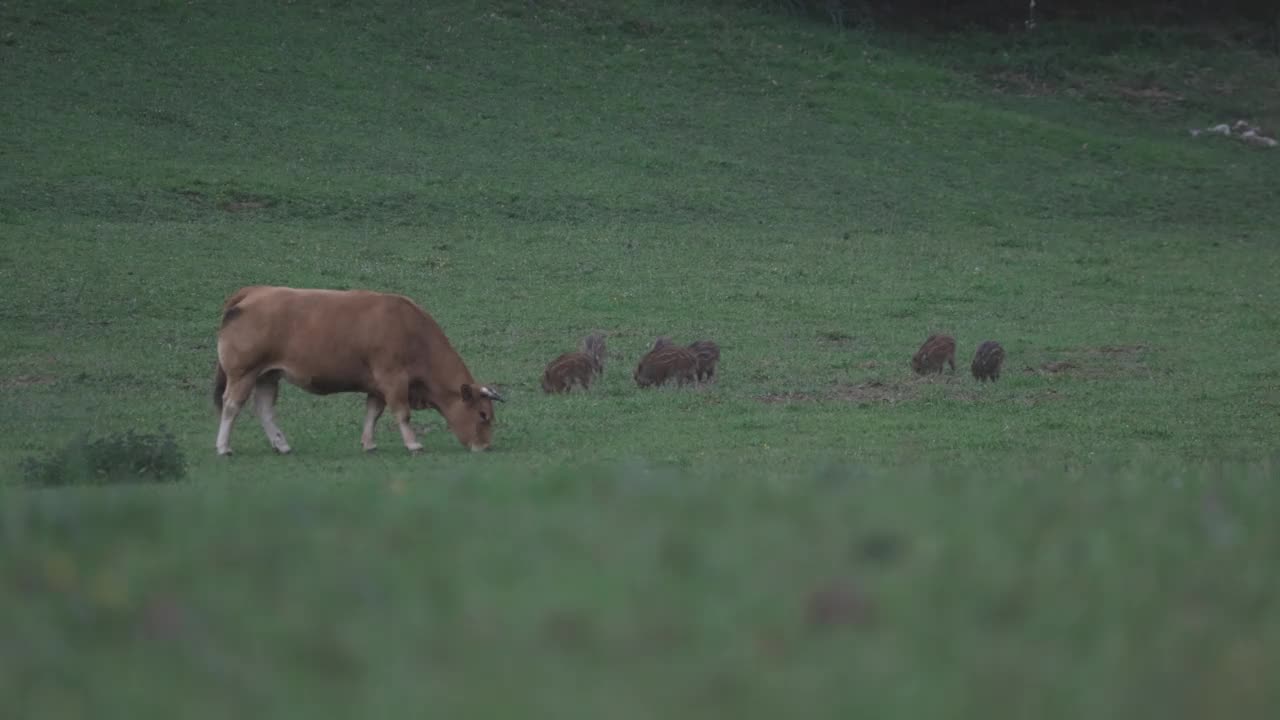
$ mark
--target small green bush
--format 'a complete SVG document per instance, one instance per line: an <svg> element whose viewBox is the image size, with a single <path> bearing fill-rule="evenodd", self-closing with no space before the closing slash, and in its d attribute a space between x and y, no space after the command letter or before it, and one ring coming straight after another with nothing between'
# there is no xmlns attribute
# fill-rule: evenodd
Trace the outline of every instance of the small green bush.
<svg viewBox="0 0 1280 720"><path fill-rule="evenodd" d="M30 457L22 462L23 476L27 484L44 487L83 484L108 484L138 482L167 482L180 480L185 477L187 468L185 457L171 434L137 434L131 430L121 434L116 432L93 440L86 434L62 448L51 451L43 457Z"/></svg>

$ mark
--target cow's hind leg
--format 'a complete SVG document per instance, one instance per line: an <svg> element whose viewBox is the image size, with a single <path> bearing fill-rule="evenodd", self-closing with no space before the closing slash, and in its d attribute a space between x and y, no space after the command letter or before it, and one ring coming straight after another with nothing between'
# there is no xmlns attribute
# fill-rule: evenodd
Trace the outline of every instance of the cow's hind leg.
<svg viewBox="0 0 1280 720"><path fill-rule="evenodd" d="M366 413L361 440L364 451L369 452L375 450L377 446L374 439L374 432L376 424L386 406L385 400L371 393L367 398L366 405Z"/></svg>
<svg viewBox="0 0 1280 720"><path fill-rule="evenodd" d="M279 373L268 373L259 377L254 387L254 407L263 429L274 450L281 454L288 454L291 450L281 429L275 423L275 407L279 391Z"/></svg>
<svg viewBox="0 0 1280 720"><path fill-rule="evenodd" d="M231 455L232 451L229 444L229 439L232 427L241 409L253 391L256 378L251 374L245 374L229 380L223 396L223 403L220 424L216 442L216 450L219 455Z"/></svg>

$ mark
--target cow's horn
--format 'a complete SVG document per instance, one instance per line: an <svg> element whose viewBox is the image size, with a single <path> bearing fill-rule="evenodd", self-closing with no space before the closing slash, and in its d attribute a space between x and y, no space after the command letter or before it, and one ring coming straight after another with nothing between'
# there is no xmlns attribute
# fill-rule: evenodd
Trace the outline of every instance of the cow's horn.
<svg viewBox="0 0 1280 720"><path fill-rule="evenodd" d="M480 393L481 395L495 401L501 402L505 402L505 399L497 392L486 386L480 386Z"/></svg>

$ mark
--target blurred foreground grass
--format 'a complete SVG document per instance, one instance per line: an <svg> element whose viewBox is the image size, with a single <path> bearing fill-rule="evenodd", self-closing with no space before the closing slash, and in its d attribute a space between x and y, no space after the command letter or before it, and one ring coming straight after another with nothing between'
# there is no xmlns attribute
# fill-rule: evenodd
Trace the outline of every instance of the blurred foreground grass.
<svg viewBox="0 0 1280 720"><path fill-rule="evenodd" d="M408 477L167 484L163 486L4 491L0 504L0 694L13 718L387 717L425 711L449 717L846 717L860 712L882 717L1260 717L1279 700L1280 618L1277 613L1280 481L1275 463L1186 466L1145 462L1086 471L1005 466L984 472L825 466L791 480L753 480L734 469L689 471L640 463L499 479L464 473L420 483Z"/></svg>

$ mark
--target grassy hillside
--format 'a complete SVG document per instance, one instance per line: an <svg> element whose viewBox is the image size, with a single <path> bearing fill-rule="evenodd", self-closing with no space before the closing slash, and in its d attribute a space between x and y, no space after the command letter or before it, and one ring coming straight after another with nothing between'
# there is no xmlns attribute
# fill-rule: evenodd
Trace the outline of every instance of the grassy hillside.
<svg viewBox="0 0 1280 720"><path fill-rule="evenodd" d="M1280 370L1272 350L1280 323L1280 152L1186 130L1246 117L1273 131L1280 119L1280 60L1220 40L1135 29L1048 28L1033 37L903 37L849 30L719 4L564 2L0 3L0 472L18 484L22 459L61 448L80 433L172 432L189 465L188 482L161 488L1 489L0 669L0 698L36 717L262 714L298 718L345 711L374 716L430 704L467 718L515 710L553 716L771 716L806 705L810 716L864 709L895 717L1247 716L1275 704L1274 552ZM406 292L434 313L479 379L504 389L493 453L465 454L435 415L419 413L427 454L410 458L385 420L376 456L359 453L361 397L314 398L286 385L278 418L296 453L276 458L249 412L236 425L234 459L216 459L209 389L219 303L235 288L252 282ZM655 335L716 338L724 348L719 383L695 390L638 391L629 376ZM546 398L537 388L542 365L596 328L608 333L611 355L603 383L587 394ZM933 331L956 334L957 374L917 380L906 363ZM998 339L1009 353L1001 382L979 386L966 371L975 346Z"/></svg>
<svg viewBox="0 0 1280 720"><path fill-rule="evenodd" d="M571 4L365 8L246 4L237 10L161 3L123 12L91 4L9 6L4 99L14 118L5 149L7 339L3 371L11 406L2 448L10 457L86 427L171 426L193 450L211 444L212 422L205 397L218 302L246 283L373 287L411 294L437 315L479 376L510 391L497 464L571 460L669 451L674 459L743 457L744 446L783 448L750 461L783 468L796 456L831 450L863 461L892 457L906 444L953 461L981 448L1071 455L1143 445L1190 456L1256 455L1274 427L1277 374L1264 348L1276 327L1275 154L1212 138L1190 140L1182 126L1061 98L993 98L979 79L878 46L873 39L763 15L698 12L663 6L588 11ZM656 333L714 336L726 346L724 384L713 393L635 394L625 371ZM964 357L983 339L998 338L1010 349L1008 383L980 390L971 383L912 384L905 360L932 330L956 332ZM591 328L608 330L616 358L603 394L560 401L535 397L540 366ZM348 434L360 400L318 401L287 393L283 421L305 460L350 458ZM867 382L881 382L892 405L852 406L837 399ZM1024 372L1061 359L1082 367L1059 378ZM759 399L789 393L836 401L774 406ZM684 427L654 435L656 418Z"/></svg>

